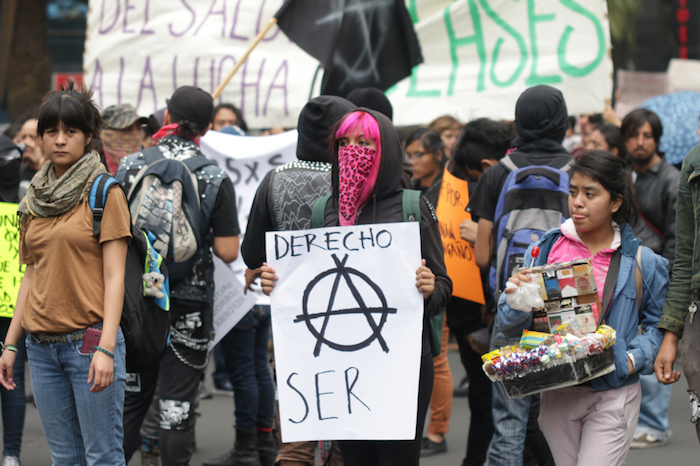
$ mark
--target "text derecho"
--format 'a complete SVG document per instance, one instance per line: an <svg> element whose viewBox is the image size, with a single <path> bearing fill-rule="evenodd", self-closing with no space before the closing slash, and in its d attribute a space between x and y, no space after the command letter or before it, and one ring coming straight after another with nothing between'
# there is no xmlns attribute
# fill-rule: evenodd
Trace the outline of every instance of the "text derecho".
<svg viewBox="0 0 700 466"><path fill-rule="evenodd" d="M267 259L279 278L271 297L277 381L279 389L280 418L283 442L330 439L408 440L415 436L423 315L423 297L416 287L416 271L421 263L419 226L417 221L283 232L268 232L266 236Z"/></svg>
<svg viewBox="0 0 700 466"><path fill-rule="evenodd" d="M385 229L377 231L374 227L362 228L358 231L328 231L319 236L315 233L306 233L302 235L295 234L285 235L274 233L275 255L276 260L282 259L288 254L293 257L300 257L311 252L312 248L317 248L324 251L343 251L354 252L367 249L376 248L386 249L392 245L392 233Z"/></svg>

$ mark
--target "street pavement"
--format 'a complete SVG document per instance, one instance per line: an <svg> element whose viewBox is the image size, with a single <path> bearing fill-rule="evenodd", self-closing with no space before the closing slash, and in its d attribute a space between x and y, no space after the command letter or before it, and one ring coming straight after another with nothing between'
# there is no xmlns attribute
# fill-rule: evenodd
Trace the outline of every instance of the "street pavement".
<svg viewBox="0 0 700 466"><path fill-rule="evenodd" d="M689 421L690 415L690 408L686 391L687 386L683 377L674 387L669 413L673 434L665 447L640 450L631 450L624 465L645 466L687 466L700 464L700 450L694 428ZM202 400L196 429L197 451L194 455L191 464L195 466L201 465L204 460L221 455L231 448L233 440L233 397L217 392L212 399ZM447 436L449 452L421 460L421 466L460 466L464 457L470 416L467 398L454 398L453 409L450 430ZM51 464L50 456L37 411L33 404L29 403L27 407L27 417L25 427L21 461L24 466L43 466ZM449 358L455 384L463 378L464 371L459 361L458 352L449 352ZM140 459L138 451L129 466L140 466ZM211 377L207 375L207 384L211 387Z"/></svg>

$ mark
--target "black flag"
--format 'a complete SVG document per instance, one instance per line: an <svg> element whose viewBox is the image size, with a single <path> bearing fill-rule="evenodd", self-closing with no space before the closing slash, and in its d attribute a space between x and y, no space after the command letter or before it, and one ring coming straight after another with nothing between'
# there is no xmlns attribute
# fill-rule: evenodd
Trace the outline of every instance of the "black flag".
<svg viewBox="0 0 700 466"><path fill-rule="evenodd" d="M412 68L423 61L419 43L403 0L287 0L276 14L278 25L286 35L304 50L321 62L325 70L321 93L325 95L347 96L354 89L360 87L373 87L384 90L411 74Z"/></svg>

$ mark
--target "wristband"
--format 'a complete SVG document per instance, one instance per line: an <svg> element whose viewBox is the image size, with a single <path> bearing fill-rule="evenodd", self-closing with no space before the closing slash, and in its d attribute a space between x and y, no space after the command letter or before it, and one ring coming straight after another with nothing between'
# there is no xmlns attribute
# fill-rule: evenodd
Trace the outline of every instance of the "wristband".
<svg viewBox="0 0 700 466"><path fill-rule="evenodd" d="M16 346L14 345L7 345L3 344L2 347L3 351L6 350L8 350L15 353L16 355L18 352L18 350Z"/></svg>
<svg viewBox="0 0 700 466"><path fill-rule="evenodd" d="M114 359L114 354L99 346L93 346L93 349L97 350L107 355L111 358Z"/></svg>

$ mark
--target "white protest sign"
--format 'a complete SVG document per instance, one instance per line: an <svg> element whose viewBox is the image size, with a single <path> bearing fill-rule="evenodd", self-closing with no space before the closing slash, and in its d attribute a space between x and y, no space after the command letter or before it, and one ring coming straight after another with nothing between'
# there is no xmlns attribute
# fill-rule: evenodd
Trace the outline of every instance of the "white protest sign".
<svg viewBox="0 0 700 466"><path fill-rule="evenodd" d="M416 272L421 260L419 231L417 222L406 222L266 233L267 257L279 280L271 296L276 371L283 442L318 440L409 440L415 437L423 319L423 297L415 286Z"/></svg>
<svg viewBox="0 0 700 466"><path fill-rule="evenodd" d="M201 148L203 154L217 163L219 167L227 172L233 183L235 190L239 224L242 234L239 241L242 243L254 197L261 181L269 171L279 166L296 159L297 132L295 130L276 135L263 137L245 136L236 136L214 131L207 132L200 140ZM244 271L247 267L239 253L239 258L230 265L241 283L245 283ZM257 298L259 304L269 304L269 299L258 290L254 294ZM218 292L218 280L215 280L216 287Z"/></svg>
<svg viewBox="0 0 700 466"><path fill-rule="evenodd" d="M248 312L256 303L257 297L253 292L244 293L244 286L227 264L214 255L214 260L215 272L214 276L215 284L215 290L213 308L213 328L215 335L210 347L215 346Z"/></svg>
<svg viewBox="0 0 700 466"><path fill-rule="evenodd" d="M218 166L227 172L233 183L236 192L240 229L245 231L249 214L256 191L261 181L269 171L283 164L296 160L296 149L298 134L296 129L275 135L262 137L248 136L237 136L210 130L201 138L200 142L202 153L213 161L217 162Z"/></svg>
<svg viewBox="0 0 700 466"><path fill-rule="evenodd" d="M526 88L540 84L547 84L562 90L570 114L603 112L605 99L612 97L612 61L609 54L610 43L606 4L604 0L519 1L503 0L408 0L408 5L422 49L424 63L414 68L412 76L402 81L388 94L394 108L395 123L399 125L425 123L440 115L451 114L464 121L479 117L513 119L516 99Z"/></svg>
<svg viewBox="0 0 700 466"><path fill-rule="evenodd" d="M615 110L617 116L622 119L630 112L635 109L640 107L647 99L660 95L667 94L669 86L669 80L666 72L644 72L623 70L621 69L617 71L618 84L617 93L620 97L616 99Z"/></svg>
<svg viewBox="0 0 700 466"><path fill-rule="evenodd" d="M482 116L512 120L517 97L527 88L539 84L549 84L562 90L570 114L601 112L612 93L612 64L606 2L602 0L519 1L507 0L406 0L422 50L424 63L414 68L413 74L388 92L397 125L424 124L440 115L453 114L463 121ZM84 82L95 90L95 99L102 108L117 103L132 103L140 114L145 115L165 106L165 100L181 85L196 85L212 93L280 6L284 0L184 0L177 2L162 0L90 0L84 60ZM295 45L275 26L225 89L218 102L230 102L240 107L250 127L295 126L299 112L309 98L318 62ZM365 60L353 68L359 73L365 72L372 60ZM319 89L322 72L313 88Z"/></svg>
<svg viewBox="0 0 700 466"><path fill-rule="evenodd" d="M680 59L671 59L667 71L669 84L668 93L676 92L686 90L690 90L700 92L700 60Z"/></svg>

